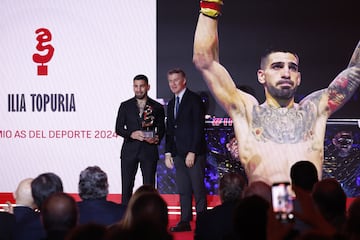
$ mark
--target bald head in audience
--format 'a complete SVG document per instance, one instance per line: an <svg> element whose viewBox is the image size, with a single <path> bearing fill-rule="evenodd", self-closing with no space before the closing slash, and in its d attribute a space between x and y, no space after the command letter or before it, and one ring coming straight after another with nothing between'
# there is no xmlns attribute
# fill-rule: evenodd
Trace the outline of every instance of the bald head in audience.
<svg viewBox="0 0 360 240"><path fill-rule="evenodd" d="M27 178L20 181L20 183L18 185L16 190L13 194L14 199L16 200L16 204L20 206L26 206L31 208L35 208L37 206L36 205L32 196L31 185L32 180L33 182L33 178Z"/></svg>

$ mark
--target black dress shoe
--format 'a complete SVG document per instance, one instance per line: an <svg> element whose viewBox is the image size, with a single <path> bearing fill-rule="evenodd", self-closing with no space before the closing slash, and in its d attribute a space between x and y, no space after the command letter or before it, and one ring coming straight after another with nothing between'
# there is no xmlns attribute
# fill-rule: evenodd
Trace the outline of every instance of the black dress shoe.
<svg viewBox="0 0 360 240"><path fill-rule="evenodd" d="M175 226L171 227L170 230L172 232L180 232L191 231L191 227L189 223L187 222L180 222Z"/></svg>

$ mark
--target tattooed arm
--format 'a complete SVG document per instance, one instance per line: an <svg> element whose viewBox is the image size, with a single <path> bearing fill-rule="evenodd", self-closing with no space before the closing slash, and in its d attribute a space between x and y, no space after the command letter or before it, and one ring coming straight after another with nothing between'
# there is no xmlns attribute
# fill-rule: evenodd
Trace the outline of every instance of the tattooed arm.
<svg viewBox="0 0 360 240"><path fill-rule="evenodd" d="M219 63L218 40L218 23L217 19L208 17L201 14L199 16L194 39L194 48L193 61L196 67L201 73L209 88L219 104L223 107L230 116L234 116L235 113L241 112L243 113L245 109L245 105L249 105L258 104L256 99L250 95L237 89L235 84L232 78L226 69Z"/></svg>
<svg viewBox="0 0 360 240"><path fill-rule="evenodd" d="M350 61L348 65L348 68L343 71L332 81L327 90L328 99L327 104L327 109L330 116L333 113L345 104L351 97L360 85L360 40L354 51Z"/></svg>

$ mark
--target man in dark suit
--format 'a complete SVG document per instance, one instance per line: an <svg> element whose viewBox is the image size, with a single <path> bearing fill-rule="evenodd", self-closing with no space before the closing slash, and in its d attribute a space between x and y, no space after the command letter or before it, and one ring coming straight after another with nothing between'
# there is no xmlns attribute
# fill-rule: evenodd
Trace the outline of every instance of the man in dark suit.
<svg viewBox="0 0 360 240"><path fill-rule="evenodd" d="M82 200L81 202L78 202L79 214L79 224L96 223L104 225L110 225L115 223L121 220L125 212L126 207L124 205L115 203L107 200L108 190L109 185L107 175L100 167L96 166L88 167L80 173L78 188L79 190L79 195Z"/></svg>
<svg viewBox="0 0 360 240"><path fill-rule="evenodd" d="M119 108L116 124L116 133L124 138L121 153L121 166L122 188L122 203L126 205L131 197L134 185L135 178L139 163L142 172L143 180L143 184L149 184L155 186L155 176L157 164L159 157L158 150L158 146L165 132L165 115L163 105L148 97L147 93L151 87L148 83L148 78L144 75L138 75L134 77L133 83L134 97L122 103Z"/></svg>
<svg viewBox="0 0 360 240"><path fill-rule="evenodd" d="M168 81L170 89L174 93L174 97L169 101L167 109L167 123L165 165L169 168L175 167L176 171L176 182L178 191L180 196L181 218L179 223L170 229L172 232L191 231L190 222L192 219L192 194L194 194L196 205L196 212L199 213L207 209L206 195L206 191L204 183L206 146L204 134L205 116L205 108L200 96L186 88L186 79L185 72L180 69L173 69L168 72Z"/></svg>
<svg viewBox="0 0 360 240"><path fill-rule="evenodd" d="M35 211L36 205L32 196L31 184L33 180L32 178L28 178L21 180L14 194L14 198L16 201L16 205L13 209L14 214L16 221L16 225L15 238L16 240L39 239L45 238L45 231L43 227L40 219L40 215L39 211Z"/></svg>

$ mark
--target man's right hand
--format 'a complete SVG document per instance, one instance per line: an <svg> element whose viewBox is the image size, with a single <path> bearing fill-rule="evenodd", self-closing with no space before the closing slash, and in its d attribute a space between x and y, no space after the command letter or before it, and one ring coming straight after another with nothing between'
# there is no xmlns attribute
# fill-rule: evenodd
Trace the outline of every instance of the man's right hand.
<svg viewBox="0 0 360 240"><path fill-rule="evenodd" d="M174 165L173 158L171 157L171 153L166 153L165 156L165 164L167 168L172 169L173 169Z"/></svg>
<svg viewBox="0 0 360 240"><path fill-rule="evenodd" d="M141 141L144 141L144 136L142 131L141 130L137 130L137 131L132 132L130 136L133 140L134 139Z"/></svg>

